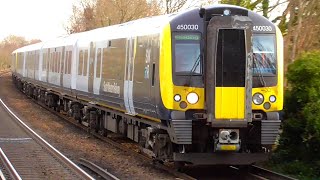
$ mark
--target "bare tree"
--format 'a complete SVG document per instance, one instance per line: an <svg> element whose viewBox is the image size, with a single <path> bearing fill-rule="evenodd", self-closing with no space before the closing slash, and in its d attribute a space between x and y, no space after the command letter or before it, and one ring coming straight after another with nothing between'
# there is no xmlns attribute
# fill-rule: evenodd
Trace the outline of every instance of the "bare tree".
<svg viewBox="0 0 320 180"><path fill-rule="evenodd" d="M162 7L164 10L165 14L168 14L173 13L178 11L183 7L185 6L188 1L189 0L161 0Z"/></svg>
<svg viewBox="0 0 320 180"><path fill-rule="evenodd" d="M92 1L84 0L80 2L80 5L74 5L73 9L73 13L69 21L69 25L65 28L68 33L72 33L85 31L100 27L112 25L122 23L144 17L156 15L160 14L160 8L157 0L134 0L130 1L124 0L100 0Z"/></svg>
<svg viewBox="0 0 320 180"><path fill-rule="evenodd" d="M262 13L264 17L269 18L272 11L276 9L279 5L284 4L288 2L288 0L272 0L274 1L268 0L220 0L220 3L226 4L230 4L244 7L248 9L252 10L256 12L262 12Z"/></svg>
<svg viewBox="0 0 320 180"><path fill-rule="evenodd" d="M285 36L284 40L286 45L285 48L285 58L286 66L295 60L296 58L301 52L320 48L320 0L290 0L287 6L280 19L279 26Z"/></svg>
<svg viewBox="0 0 320 180"><path fill-rule="evenodd" d="M12 35L10 35L5 38L4 38L2 42L0 42L0 69L9 67L11 63L11 53L16 49L26 45L31 44L38 42L40 42L40 40L36 40L36 39L29 41L27 41L24 37Z"/></svg>
<svg viewBox="0 0 320 180"><path fill-rule="evenodd" d="M93 1L85 0L81 0L79 4L75 5L74 3L73 8L73 13L69 19L69 24L66 26L65 27L66 31L70 34L79 32L91 30L91 29L95 28L95 4Z"/></svg>

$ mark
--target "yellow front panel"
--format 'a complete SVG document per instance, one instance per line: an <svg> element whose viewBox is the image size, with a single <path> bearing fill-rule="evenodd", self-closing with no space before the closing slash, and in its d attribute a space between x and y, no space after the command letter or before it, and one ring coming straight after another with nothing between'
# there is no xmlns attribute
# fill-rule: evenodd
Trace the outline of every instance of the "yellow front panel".
<svg viewBox="0 0 320 180"><path fill-rule="evenodd" d="M216 87L215 90L215 118L218 119L242 119L242 121L245 117L245 88L243 87Z"/></svg>

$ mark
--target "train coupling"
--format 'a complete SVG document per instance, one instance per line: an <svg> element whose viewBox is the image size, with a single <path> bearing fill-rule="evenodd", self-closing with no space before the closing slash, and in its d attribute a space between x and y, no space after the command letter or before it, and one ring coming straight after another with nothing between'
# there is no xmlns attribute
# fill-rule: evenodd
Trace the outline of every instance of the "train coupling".
<svg viewBox="0 0 320 180"><path fill-rule="evenodd" d="M215 147L215 151L232 151L236 152L239 151L240 147L239 130L240 129L219 129L218 139L216 141Z"/></svg>

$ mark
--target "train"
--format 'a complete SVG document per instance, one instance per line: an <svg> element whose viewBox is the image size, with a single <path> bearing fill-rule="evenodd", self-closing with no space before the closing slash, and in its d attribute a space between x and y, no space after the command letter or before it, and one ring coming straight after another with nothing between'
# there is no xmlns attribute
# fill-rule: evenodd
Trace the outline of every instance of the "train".
<svg viewBox="0 0 320 180"><path fill-rule="evenodd" d="M177 165L247 165L266 160L277 140L281 123L279 113L283 107L283 37L279 28L263 16L244 8L231 5L212 5L204 7L189 9L176 13L144 18L125 23L59 37L50 41L29 45L15 50L12 54L12 76L14 84L27 95L43 103L57 111L62 111L91 130L101 134L117 133L134 141L145 151L151 153L154 159L164 162L173 162Z"/></svg>

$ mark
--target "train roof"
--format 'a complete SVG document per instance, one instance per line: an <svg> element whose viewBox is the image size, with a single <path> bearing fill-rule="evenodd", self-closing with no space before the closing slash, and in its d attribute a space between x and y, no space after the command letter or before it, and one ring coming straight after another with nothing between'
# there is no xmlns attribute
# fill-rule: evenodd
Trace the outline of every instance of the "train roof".
<svg viewBox="0 0 320 180"><path fill-rule="evenodd" d="M42 42L38 42L40 43L37 43L25 46L15 50L15 51L12 52L14 53L25 52L32 51L36 50L41 49L44 43Z"/></svg>
<svg viewBox="0 0 320 180"><path fill-rule="evenodd" d="M155 34L160 32L166 24L173 22L174 24L179 23L179 19L192 18L200 18L200 9L203 9L208 12L215 13L221 13L225 9L231 9L231 10L244 12L257 24L268 24L273 25L270 21L261 15L252 11L246 9L242 7L232 5L224 4L218 4L206 6L202 8L193 8L181 11L176 13L151 17L147 17L140 19L135 20L120 24L99 28L84 32L77 33L56 38L50 41L38 43L20 48L14 51L13 53L19 52L30 51L37 49L45 48L49 48L72 45L76 44L79 41L85 43L92 41L99 41L110 40L120 38L124 38L132 36L139 36L149 34Z"/></svg>

